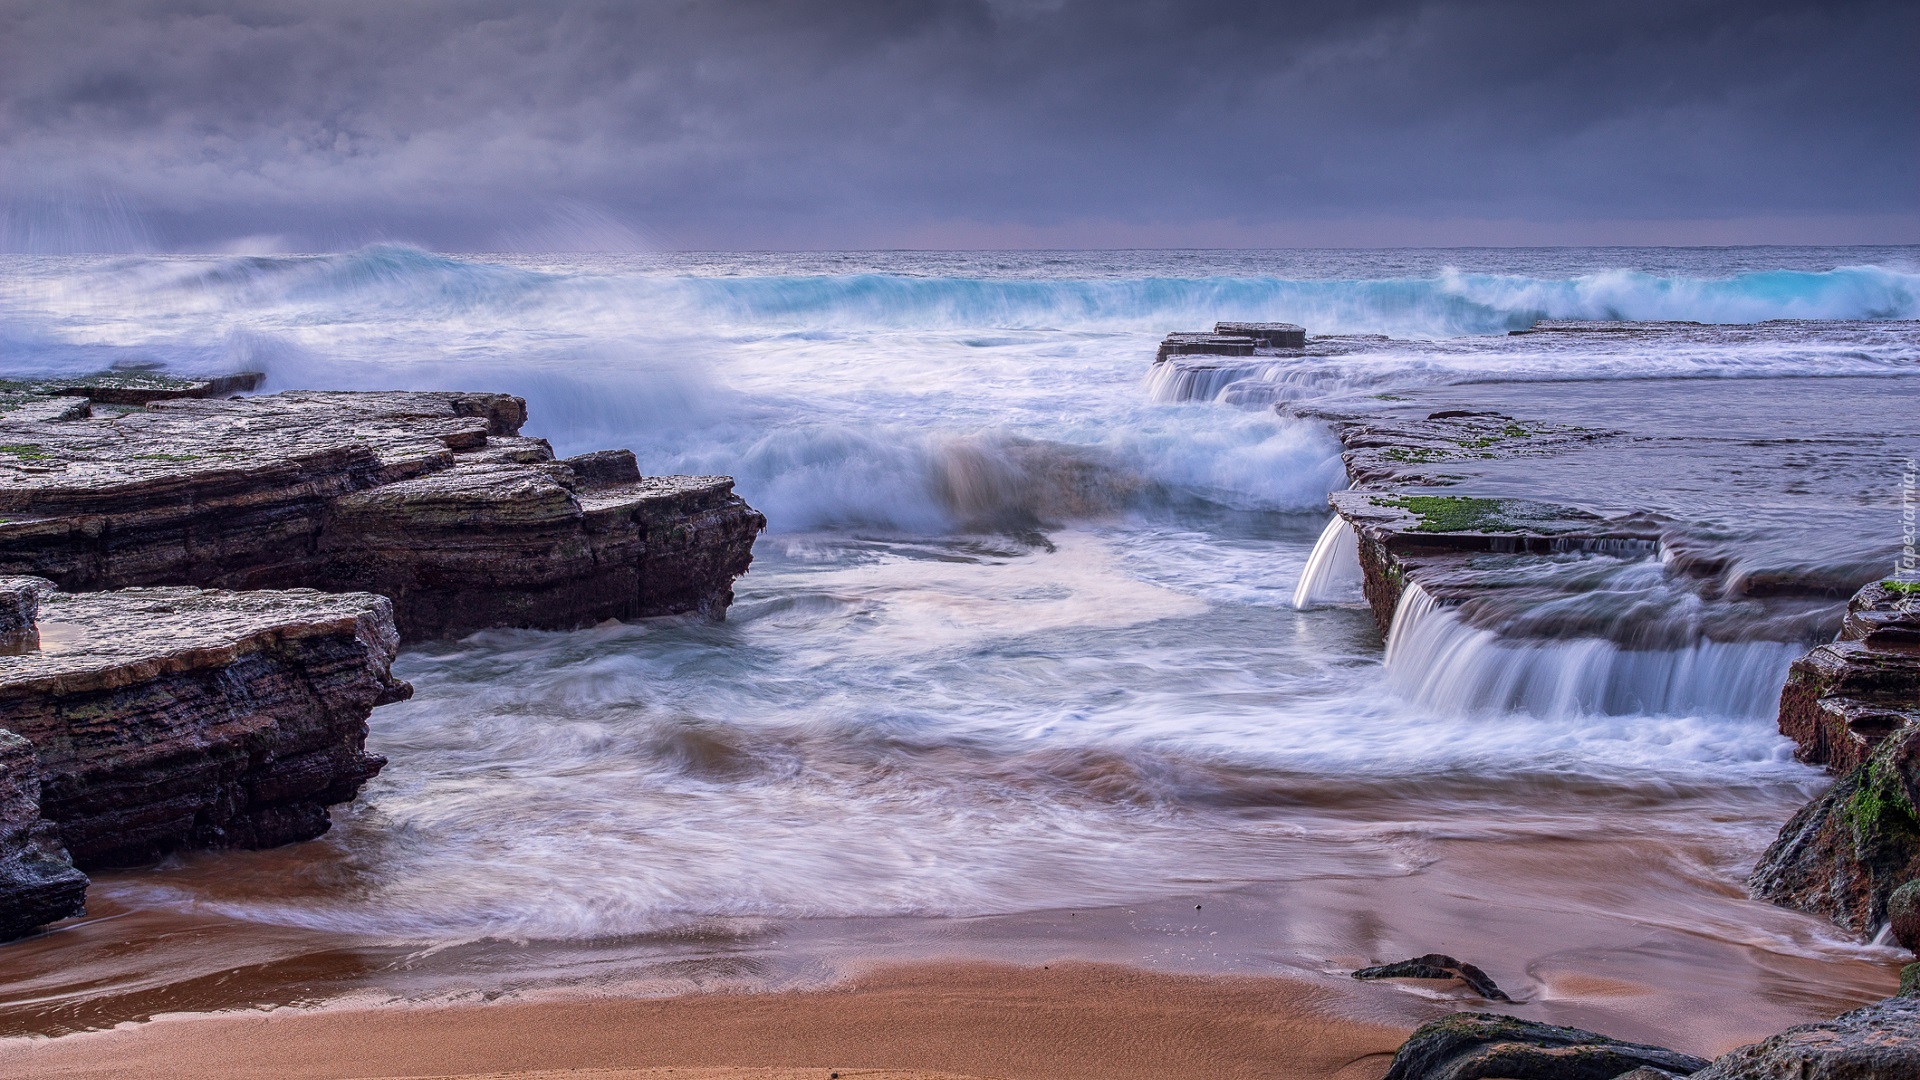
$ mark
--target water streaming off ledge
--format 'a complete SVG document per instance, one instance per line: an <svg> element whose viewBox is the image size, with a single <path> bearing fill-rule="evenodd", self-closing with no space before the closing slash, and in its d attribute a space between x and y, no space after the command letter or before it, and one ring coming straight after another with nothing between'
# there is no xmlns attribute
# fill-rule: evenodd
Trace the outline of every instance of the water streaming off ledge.
<svg viewBox="0 0 1920 1080"><path fill-rule="evenodd" d="M1621 602L1655 607L1675 638L1657 648L1564 628L1606 625L1627 610L1494 613L1409 604L1389 656L1327 526L1325 495L1346 481L1329 431L1231 392L1157 393L1147 374L1157 336L1227 318L1291 318L1318 332L1397 335L1317 358L1271 400L1326 394L1471 404L1623 428L1714 402L1721 434L1694 483L1674 480L1675 445L1646 442L1645 472L1579 461L1593 502L1630 503L1654 490L1700 540L1751 553L1725 580L1789 564L1798 521L1851 538L1817 552L1837 575L1889 545L1873 470L1910 451L1920 351L1912 334L1807 335L1782 348L1703 333L1678 349L1505 337L1538 316L1730 319L1920 317L1913 253L1819 253L1459 253L1451 271L1425 253L977 256L462 259L379 249L303 259L8 260L0 264L0 337L15 368L73 370L152 360L191 370L262 365L275 388L472 387L525 394L536 433L565 453L627 444L648 472L729 472L772 523L726 624L673 619L565 633L492 632L410 651L398 667L419 693L374 715L372 747L391 763L323 840L270 852L199 855L99 881L93 921L8 949L0 1021L17 1029L103 1022L145 1011L359 992L429 994L567 986L785 985L819 980L867 959L923 955L1086 956L1192 969L1320 972L1437 949L1473 956L1569 1019L1603 1007L1654 1033L1683 980L1702 1014L1770 1026L1878 992L1888 957L1738 895L1750 860L1823 778L1792 761L1770 715L1781 672L1838 602L1750 608L1668 584L1659 560L1595 560ZM1754 450L1783 399L1796 417L1853 408L1817 453ZM1579 989L1599 964L1619 982L1611 998Z"/></svg>

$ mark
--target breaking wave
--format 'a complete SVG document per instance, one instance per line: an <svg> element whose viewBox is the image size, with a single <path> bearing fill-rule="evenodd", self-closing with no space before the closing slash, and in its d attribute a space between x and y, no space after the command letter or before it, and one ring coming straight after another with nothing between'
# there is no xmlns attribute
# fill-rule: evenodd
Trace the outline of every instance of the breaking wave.
<svg viewBox="0 0 1920 1080"><path fill-rule="evenodd" d="M131 362L190 372L246 367L268 372L267 388L422 389L458 386L508 391L528 398L534 433L566 454L613 444L633 447L649 472L725 473L783 529L881 526L928 532L1091 519L1153 503L1196 499L1237 509L1313 509L1341 479L1336 446L1315 428L1245 411L1171 404L1222 399L1238 404L1468 379L1726 374L1880 373L1914 364L1910 347L1837 345L1763 357L1712 342L1675 356L1643 349L1561 356L1501 334L1541 318L1751 320L1782 318L1870 320L1920 318L1920 275L1902 265L1717 273L1704 261L1691 274L1629 271L1494 273L1456 269L1364 280L1338 258L1282 276L1229 252L1183 260L1143 253L1045 258L953 254L868 257L847 273L823 272L824 256L448 256L393 244L346 253L308 256L10 257L0 261L0 345L7 374L72 372ZM1225 318L1288 319L1320 333L1377 333L1428 339L1272 367L1214 371L1162 364L1147 402L1139 384L1154 337Z"/></svg>
<svg viewBox="0 0 1920 1080"><path fill-rule="evenodd" d="M381 245L343 254L312 256L135 257L106 261L95 272L126 287L184 293L217 303L382 309L415 318L485 310L534 316L561 311L590 318L618 312L687 329L947 329L984 327L1158 332L1225 319L1286 319L1318 333L1378 333L1419 338L1501 333L1544 319L1653 320L1744 323L1777 319L1892 320L1920 318L1920 272L1875 264L1820 270L1778 269L1701 277L1617 269L1551 277L1442 269L1429 275L1371 279L1237 275L1176 277L990 276L973 267L977 276L900 273L792 273L775 257L727 274L691 273L660 256L569 260L564 263L447 256L399 245ZM1052 270L1086 273L1083 259Z"/></svg>

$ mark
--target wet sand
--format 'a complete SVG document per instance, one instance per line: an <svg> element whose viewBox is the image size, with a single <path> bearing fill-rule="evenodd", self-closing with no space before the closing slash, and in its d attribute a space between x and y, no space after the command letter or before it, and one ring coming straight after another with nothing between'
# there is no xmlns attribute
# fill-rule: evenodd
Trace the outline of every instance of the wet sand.
<svg viewBox="0 0 1920 1080"><path fill-rule="evenodd" d="M1377 995L1370 1010L1345 994L1290 979L1196 977L1081 964L1034 968L987 965L926 965L879 972L838 989L768 994L695 994L660 1000L584 1000L182 1016L56 1039L13 1039L0 1043L0 1074L24 1077L283 1077L292 1080L388 1077L571 1077L700 1080L823 1080L836 1070L846 1079L929 1080L952 1077L1122 1079L1140 1077L1376 1078L1384 1072L1392 1052L1429 1008L1392 995Z"/></svg>
<svg viewBox="0 0 1920 1080"><path fill-rule="evenodd" d="M1583 829L1557 817L1461 818L1395 834L1390 866L1309 860L1292 880L1195 883L1195 891L1142 904L973 918L709 919L666 933L586 942L485 940L432 949L191 912L120 906L110 877L87 919L9 946L0 987L0 1036L14 1054L25 1036L56 1036L44 1061L67 1060L65 1046L132 1046L157 1037L129 1031L244 1031L259 1020L232 1011L267 1008L277 1024L320 1006L319 1031L352 1014L362 1028L458 1025L468 1006L494 1001L487 1014L546 1017L651 1016L658 1009L710 1009L729 1001L736 1019L787 1001L797 1017L828 1004L857 1012L843 986L895 986L894 998L909 1002L914 972L999 971L1014 991L1063 985L1062 971L1130 970L1128 986L1165 985L1203 1001L1220 986L1265 986L1273 1017L1313 1015L1318 1008L1403 1030L1447 1010L1494 1008L1455 983L1351 981L1349 970L1438 950L1484 967L1514 999L1497 1010L1708 1055L1887 996L1897 986L1900 952L1853 943L1821 921L1744 898L1736 884L1754 849L1679 838L1665 814L1588 807ZM208 869L250 862L280 868L296 849L208 858ZM740 1064L740 1060L655 1057L643 1065ZM1335 835L1329 846L1348 853L1383 841ZM129 1021L227 1012L205 1023L168 1019L141 1029ZM926 1057L913 1064L966 1074L971 1068ZM755 1064L807 1064L821 1059L782 1058ZM627 1059L587 1059L577 1065L631 1064Z"/></svg>

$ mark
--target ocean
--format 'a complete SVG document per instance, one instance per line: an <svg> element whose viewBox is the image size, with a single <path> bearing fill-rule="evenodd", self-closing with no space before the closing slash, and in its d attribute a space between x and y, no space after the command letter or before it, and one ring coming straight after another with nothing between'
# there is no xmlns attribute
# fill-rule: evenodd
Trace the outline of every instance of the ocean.
<svg viewBox="0 0 1920 1080"><path fill-rule="evenodd" d="M1636 413L1675 386L1739 386L1747 423L1799 408L1808 382L1884 387L1875 417L1919 435L1920 335L1875 329L1920 316L1920 248L452 255L390 245L328 256L0 256L0 375L157 365L176 372L266 371L266 389L471 389L515 392L559 454L630 446L645 473L726 473L770 522L725 623L673 618L565 632L494 631L408 650L395 669L418 693L374 713L369 747L391 761L322 840L275 851L185 855L151 870L100 875L87 923L9 948L0 962L0 1022L10 1031L61 1030L181 1008L327 998L811 985L878 958L1075 956L1202 971L1327 973L1429 951L1452 951L1575 1017L1614 1008L1618 1034L1657 1030L1679 980L1712 1011L1761 1023L1880 996L1893 952L1741 897L1739 881L1785 818L1825 782L1774 728L1773 703L1787 664L1818 637L1820 619L1673 642L1599 677L1641 681L1710 645L1709 693L1496 694L1388 669L1379 631L1351 591L1297 607L1294 594L1344 477L1337 440L1300 407L1352 396L1499 393L1507 411ZM1184 374L1151 365L1159 337L1229 319L1295 321L1325 343L1299 362ZM1678 341L1509 335L1540 320L1684 320L1708 325ZM1719 333L1711 324L1799 320L1789 335ZM133 955L116 946L134 926L165 940ZM1836 486L1865 522L1882 504ZM1596 963L1629 990L1593 991Z"/></svg>

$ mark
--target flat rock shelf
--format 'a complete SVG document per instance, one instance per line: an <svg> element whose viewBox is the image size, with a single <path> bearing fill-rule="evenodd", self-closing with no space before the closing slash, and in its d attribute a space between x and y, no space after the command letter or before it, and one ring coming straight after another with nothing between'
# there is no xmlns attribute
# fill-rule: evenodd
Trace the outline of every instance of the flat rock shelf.
<svg viewBox="0 0 1920 1080"><path fill-rule="evenodd" d="M85 881L74 869L141 863L178 848L263 847L316 837L329 827L328 806L352 799L385 762L364 749L371 709L410 696L412 687L390 675L399 640L388 599L367 593L328 594L310 590L239 592L173 586L63 595L40 579L0 578L0 594L31 597L27 624L8 636L0 664L0 927L11 936L78 911Z"/></svg>
<svg viewBox="0 0 1920 1080"><path fill-rule="evenodd" d="M365 750L370 710L412 693L390 670L401 641L453 636L489 627L571 628L613 618L690 613L722 617L765 519L734 494L729 477L643 477L630 451L601 451L559 461L545 440L522 437L525 401L503 393L293 393L220 399L219 394L257 387L257 374L195 380L140 372L0 385L0 574L0 616L0 939L81 912L88 869L144 864L178 848L263 848L317 837L329 828L328 806L351 800L385 762Z"/></svg>
<svg viewBox="0 0 1920 1080"><path fill-rule="evenodd" d="M519 437L526 403L505 394L289 392L249 398L153 400L133 411L33 407L34 398L0 417L0 571L43 576L69 591L165 584L244 589L307 588L372 591L391 598L404 640L452 636L490 627L571 628L607 619L696 612L719 617L732 600L732 580L747 569L764 518L735 495L727 477L642 477L630 452L609 451L558 461L545 440Z"/></svg>
<svg viewBox="0 0 1920 1080"><path fill-rule="evenodd" d="M1294 410L1332 423L1354 488L1329 497L1334 512L1349 527L1363 592L1387 643L1387 663L1412 685L1446 675L1450 693L1488 691L1488 703L1528 709L1584 691L1577 707L1596 712L1728 704L1707 698L1735 673L1731 660L1814 646L1773 685L1780 731L1796 741L1800 758L1840 773L1834 786L1790 820L1747 880L1752 896L1824 917L1866 938L1887 924L1891 894L1920 874L1920 584L1882 576L1897 552L1891 479L1911 457L1914 392L1907 380L1805 380L1801 417L1781 418L1747 387L1675 384L1661 397L1668 414L1644 404L1649 393L1583 385L1556 396L1541 386L1470 386L1329 403ZM1712 1076L1911 1076L1919 1066L1912 997L1900 996L1676 1072ZM1403 1049L1389 1077L1572 1076L1565 1049L1539 1033L1428 1062L1423 1047L1456 1018L1423 1028ZM1677 1074L1669 1063L1636 1071L1623 1059L1579 1075L1651 1077ZM1487 656L1484 687L1458 670L1474 649ZM1546 662L1559 650L1584 664ZM1675 691L1702 670L1690 697ZM1491 1054L1486 1071L1465 1059ZM1577 325L1540 332L1587 333Z"/></svg>

